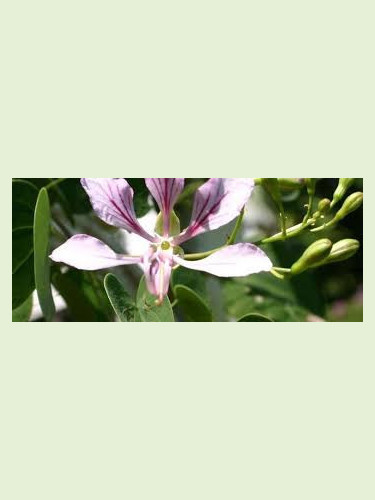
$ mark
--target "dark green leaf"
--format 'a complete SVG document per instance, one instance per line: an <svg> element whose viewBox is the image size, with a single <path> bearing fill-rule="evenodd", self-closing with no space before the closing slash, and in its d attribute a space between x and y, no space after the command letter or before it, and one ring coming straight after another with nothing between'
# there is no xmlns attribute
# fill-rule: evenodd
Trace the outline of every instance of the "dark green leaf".
<svg viewBox="0 0 375 500"><path fill-rule="evenodd" d="M12 228L13 230L21 228L33 228L33 223L34 209L38 194L36 187L28 181L18 179L12 181Z"/></svg>
<svg viewBox="0 0 375 500"><path fill-rule="evenodd" d="M76 214L85 214L91 211L92 209L89 199L85 191L82 186L79 178L69 178L65 180L65 181L58 185L58 190L60 202L62 196L64 201L63 202L64 207L69 208L70 212Z"/></svg>
<svg viewBox="0 0 375 500"><path fill-rule="evenodd" d="M263 315L255 313L251 313L253 314L247 314L237 321L239 322L273 322L273 320Z"/></svg>
<svg viewBox="0 0 375 500"><path fill-rule="evenodd" d="M231 318L240 318L246 315L251 311L256 314L260 314L265 316L276 322L307 321L309 312L297 304L284 300L267 296L260 293L253 293L246 285L242 285L238 282L232 280L222 284L227 307Z"/></svg>
<svg viewBox="0 0 375 500"><path fill-rule="evenodd" d="M136 306L128 293L122 284L117 277L112 274L107 274L104 281L104 286L107 293L109 299L116 314L121 322L129 322L134 321L135 314L136 310Z"/></svg>
<svg viewBox="0 0 375 500"><path fill-rule="evenodd" d="M34 225L34 263L35 281L39 302L44 316L47 321L51 321L55 313L55 307L52 295L50 276L50 269L51 263L49 257L49 250L50 228L51 219L49 199L47 190L42 188L38 197L35 210Z"/></svg>
<svg viewBox="0 0 375 500"><path fill-rule="evenodd" d="M31 257L13 274L12 275L12 309L17 308L22 305L25 301L35 289L34 274L34 259L32 254Z"/></svg>
<svg viewBox="0 0 375 500"><path fill-rule="evenodd" d="M147 289L144 276L140 283L137 294L137 304L138 312L135 320L146 322L174 322L174 314L168 297L165 298L162 304L158 305L156 302L156 297L149 293Z"/></svg>
<svg viewBox="0 0 375 500"><path fill-rule="evenodd" d="M125 180L130 184L134 191L134 206L137 216L138 217L142 217L146 215L149 211L151 207L148 201L150 194L146 186L144 178L128 178Z"/></svg>
<svg viewBox="0 0 375 500"><path fill-rule="evenodd" d="M56 270L53 274L52 281L55 287L66 302L72 320L78 322L88 322L107 321L107 319L100 310L99 312L86 293L86 289L89 285L92 291L92 285L86 284L84 272L74 269L70 269L63 274ZM104 298L106 296L104 290L103 291Z"/></svg>
<svg viewBox="0 0 375 500"><path fill-rule="evenodd" d="M34 274L33 241L32 235L35 205L38 193L36 187L28 181L20 179L13 179L12 182L12 309L16 308L22 305L34 290Z"/></svg>
<svg viewBox="0 0 375 500"><path fill-rule="evenodd" d="M207 297L206 276L202 273L195 273L188 269L180 266L174 270L173 270L171 283L172 284L173 291L177 285L183 285L195 291L201 298L207 302Z"/></svg>
<svg viewBox="0 0 375 500"><path fill-rule="evenodd" d="M194 291L187 287L183 285L177 285L174 289L175 294L178 301L178 305L182 312L185 320L191 322L212 322L212 314L202 299Z"/></svg>
<svg viewBox="0 0 375 500"><path fill-rule="evenodd" d="M293 288L289 280L281 280L277 278L270 273L258 273L245 278L240 278L235 281L248 285L252 291L263 295L290 301L291 302L296 302L296 297Z"/></svg>
<svg viewBox="0 0 375 500"><path fill-rule="evenodd" d="M33 303L32 296L31 294L25 301L25 302L18 307L12 311L12 322L28 322L30 318Z"/></svg>
<svg viewBox="0 0 375 500"><path fill-rule="evenodd" d="M33 252L33 232L32 228L19 228L12 231L12 275L32 256Z"/></svg>

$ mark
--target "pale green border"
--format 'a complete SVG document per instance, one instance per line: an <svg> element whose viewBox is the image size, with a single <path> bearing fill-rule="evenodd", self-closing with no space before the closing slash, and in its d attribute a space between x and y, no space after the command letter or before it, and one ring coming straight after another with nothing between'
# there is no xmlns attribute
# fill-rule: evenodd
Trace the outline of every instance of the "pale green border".
<svg viewBox="0 0 375 500"><path fill-rule="evenodd" d="M323 500L372 500L375 496L373 476L374 424L373 386L374 374L374 344L371 323L373 265L365 252L365 324L261 325L137 325L11 324L8 285L2 286L3 319L0 354L2 394L1 431L2 478L0 496L6 500L186 499ZM88 4L68 1L63 7L39 1L7 4L4 18L4 45L1 165L13 177L137 176L312 177L364 177L369 190L373 179L373 36L371 3L319 2L313 5L297 3L205 2L185 4L174 2ZM7 177L5 194L1 199L3 215L9 213L10 191ZM365 200L366 221L375 213L371 192ZM3 262L10 262L11 246L2 249ZM366 231L366 247L374 248L373 233ZM4 217L5 234L10 234L10 220Z"/></svg>

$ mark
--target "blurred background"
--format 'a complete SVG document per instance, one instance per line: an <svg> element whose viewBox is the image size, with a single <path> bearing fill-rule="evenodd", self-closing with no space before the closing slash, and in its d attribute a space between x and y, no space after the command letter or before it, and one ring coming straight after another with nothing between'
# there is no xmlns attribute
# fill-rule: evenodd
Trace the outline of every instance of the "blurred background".
<svg viewBox="0 0 375 500"><path fill-rule="evenodd" d="M173 303L173 287L180 283L193 289L212 312L212 321L237 321L248 313L257 313L265 315L274 321L330 321L363 322L363 212L361 208L347 217L338 226L318 234L335 242L345 238L354 238L361 242L360 252L348 260L308 271L291 279L282 280L265 273L239 279L221 279L179 268L173 272L170 298ZM13 321L25 321L25 300L31 310L31 321L44 321L34 289L32 273L32 234L21 225L30 215L35 193L30 186L34 186L36 192L47 185L51 204L52 220L51 251L74 234L85 233L100 238L118 253L140 254L146 243L140 238L104 224L94 214L79 179L29 179L17 179L13 191ZM55 321L115 321L115 316L104 289L103 280L107 272L85 272L51 263L51 277L57 313ZM258 244L264 238L280 231L279 213L273 200L262 186L257 186L246 208L243 226L237 241L246 241ZM290 267L317 237L305 232L294 239L261 246L277 267ZM146 188L143 179L127 179L135 191L135 207L143 225L153 231L157 214L155 205ZM301 222L305 214L308 201L307 190L303 187L282 192L288 227ZM224 243L234 227L233 222L225 227L198 237L188 243L183 249L190 253L213 249ZM182 227L186 227L190 218L195 191L206 179L186 179L186 187L175 209L182 222ZM112 269L131 295L135 295L143 271L136 266ZM334 178L318 179L315 206L323 198L331 199L340 179ZM176 305L175 314L178 321L192 321L189 311ZM349 192L363 191L363 179L356 179ZM29 196L30 204L23 203Z"/></svg>

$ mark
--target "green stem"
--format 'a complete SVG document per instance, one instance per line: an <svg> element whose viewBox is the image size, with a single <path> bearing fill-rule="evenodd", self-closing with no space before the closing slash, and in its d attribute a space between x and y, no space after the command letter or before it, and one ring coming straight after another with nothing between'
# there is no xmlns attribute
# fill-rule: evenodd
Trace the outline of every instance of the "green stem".
<svg viewBox="0 0 375 500"><path fill-rule="evenodd" d="M200 260L210 256L211 255L227 247L229 245L225 244L227 245L224 245L215 249L205 252L192 254L188 254L184 256L184 259L190 261Z"/></svg>
<svg viewBox="0 0 375 500"><path fill-rule="evenodd" d="M273 269L278 272L288 274L291 272L291 269L287 268L274 267Z"/></svg>
<svg viewBox="0 0 375 500"><path fill-rule="evenodd" d="M281 226L282 232L284 239L286 238L287 234L286 221L286 217L284 207L282 201L280 201L279 206L281 222Z"/></svg>
<svg viewBox="0 0 375 500"><path fill-rule="evenodd" d="M259 244L263 244L272 243L277 241L281 241L287 239L289 239L296 236L306 229L306 228L310 226L316 222L315 218L312 218L308 220L307 219L306 223L301 223L294 226L290 228L286 231L286 235L283 234L283 232L278 233L270 237L264 239L259 242Z"/></svg>
<svg viewBox="0 0 375 500"><path fill-rule="evenodd" d="M227 242L227 246L235 244L237 237L242 225L244 217L245 209L243 208L238 218L235 226L232 233Z"/></svg>
<svg viewBox="0 0 375 500"><path fill-rule="evenodd" d="M234 244L235 243L243 222L245 210L245 208L243 208L236 222L236 224L232 232L232 233L228 239L226 244L222 246L212 250L206 252L191 254L184 255L184 259L190 261L200 260L205 258L225 248Z"/></svg>
<svg viewBox="0 0 375 500"><path fill-rule="evenodd" d="M313 213L313 205L315 196L316 188L316 179L312 178L308 178L310 179L307 179L307 188L309 199L307 212L304 218L303 223L305 225L311 217Z"/></svg>
<svg viewBox="0 0 375 500"><path fill-rule="evenodd" d="M44 187L47 189L47 190L54 187L58 185L68 179L66 178L60 178L53 181L52 181Z"/></svg>
<svg viewBox="0 0 375 500"><path fill-rule="evenodd" d="M316 228L311 229L311 232L314 233L320 232L324 230L332 228L332 227L338 222L333 219L327 223L325 223L322 225Z"/></svg>

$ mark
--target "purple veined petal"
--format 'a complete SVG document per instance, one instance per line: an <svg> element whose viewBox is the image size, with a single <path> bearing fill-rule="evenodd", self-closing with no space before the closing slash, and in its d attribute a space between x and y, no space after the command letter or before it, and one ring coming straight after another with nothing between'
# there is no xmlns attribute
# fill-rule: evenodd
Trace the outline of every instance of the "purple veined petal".
<svg viewBox="0 0 375 500"><path fill-rule="evenodd" d="M168 293L173 265L174 265L172 256L162 252L156 251L151 248L144 258L143 265L147 288L151 294L158 298L161 303Z"/></svg>
<svg viewBox="0 0 375 500"><path fill-rule="evenodd" d="M72 237L62 245L55 250L50 256L52 260L59 263L63 263L81 270L86 270L91 271L104 269L118 266L142 263L142 257L131 257L117 254L100 240L84 234L80 234Z"/></svg>
<svg viewBox="0 0 375 500"><path fill-rule="evenodd" d="M212 178L198 189L195 198L192 216L189 227L179 236L175 239L175 243L180 244L204 232L216 229L230 222L240 215L241 211L246 204L254 188L254 179L250 178Z"/></svg>
<svg viewBox="0 0 375 500"><path fill-rule="evenodd" d="M81 183L88 195L94 210L98 216L105 222L113 226L125 229L130 232L133 232L152 242L156 241L156 238L145 231L138 222L135 212L133 202L133 190L124 178L82 178Z"/></svg>
<svg viewBox="0 0 375 500"><path fill-rule="evenodd" d="M242 277L261 272L268 272L272 269L273 265L271 261L265 253L259 248L249 243L240 243L220 250L208 257L204 259L196 261L188 261L178 257L174 257L174 262L188 269L205 272L220 277Z"/></svg>
<svg viewBox="0 0 375 500"><path fill-rule="evenodd" d="M146 185L159 207L163 215L164 221L164 236L169 236L169 225L170 215L176 202L184 187L184 178L145 178Z"/></svg>

